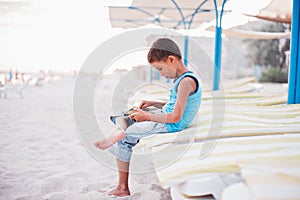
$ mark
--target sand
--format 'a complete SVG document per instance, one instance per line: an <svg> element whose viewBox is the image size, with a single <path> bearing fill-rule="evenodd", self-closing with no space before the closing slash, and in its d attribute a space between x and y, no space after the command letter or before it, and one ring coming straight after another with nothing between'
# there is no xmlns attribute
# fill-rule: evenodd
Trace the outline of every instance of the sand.
<svg viewBox="0 0 300 200"><path fill-rule="evenodd" d="M163 190L159 185L155 173L133 174L130 178L130 187L132 196L124 198L117 198L109 196L98 191L100 189L108 189L114 186L117 182L118 177L116 170L104 166L90 155L83 146L74 127L72 101L75 78L66 76L58 80L44 83L40 86L28 86L24 92L22 98L14 94L9 94L7 98L0 98L0 199L13 199L17 200L36 199L126 199L160 199L164 200L171 199L170 194L168 190ZM110 93L112 80L108 79L103 94ZM100 104L97 109L102 109L105 114L109 112L106 104Z"/></svg>

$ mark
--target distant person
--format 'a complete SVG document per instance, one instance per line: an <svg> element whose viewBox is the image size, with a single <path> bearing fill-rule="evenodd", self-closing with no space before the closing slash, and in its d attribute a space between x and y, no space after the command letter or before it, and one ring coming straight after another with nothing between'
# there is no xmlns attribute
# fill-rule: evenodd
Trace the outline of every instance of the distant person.
<svg viewBox="0 0 300 200"><path fill-rule="evenodd" d="M18 71L16 69L15 74L15 79L18 80L19 79L18 76Z"/></svg>
<svg viewBox="0 0 300 200"><path fill-rule="evenodd" d="M8 74L8 82L11 83L13 78L13 75L12 70L11 68Z"/></svg>
<svg viewBox="0 0 300 200"><path fill-rule="evenodd" d="M119 182L116 188L109 192L109 194L117 196L125 196L130 195L130 192L128 184L129 170L129 164L132 153L132 148L138 143L140 138L158 133L163 134L180 131L187 128L191 123L198 111L201 103L202 90L198 78L184 66L180 50L176 43L169 39L165 38L161 38L154 42L148 53L148 61L152 66L155 69L159 71L161 75L167 78L174 79L174 84L173 88L170 92L170 99L166 102L161 102L142 100L138 108L133 109L128 119L124 118L125 131L120 131L106 139L94 143L96 147L104 150L108 148L116 157L119 176ZM150 113L143 110L151 106L153 106L159 109L154 113Z"/></svg>
<svg viewBox="0 0 300 200"><path fill-rule="evenodd" d="M15 72L15 83L19 84L22 83L19 77L19 74L17 70Z"/></svg>

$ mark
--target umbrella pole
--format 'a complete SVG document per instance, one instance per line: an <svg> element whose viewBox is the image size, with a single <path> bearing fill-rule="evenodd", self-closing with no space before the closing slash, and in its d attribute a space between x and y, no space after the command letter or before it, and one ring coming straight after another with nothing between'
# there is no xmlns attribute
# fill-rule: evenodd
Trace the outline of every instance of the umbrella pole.
<svg viewBox="0 0 300 200"><path fill-rule="evenodd" d="M219 90L220 74L221 62L222 44L222 40L221 36L222 32L222 28L220 27L216 27L215 42L214 62L214 73L213 86L213 90Z"/></svg>
<svg viewBox="0 0 300 200"><path fill-rule="evenodd" d="M214 62L214 67L213 86L213 90L219 90L220 75L221 65L222 44L222 17L223 15L224 7L226 0L223 1L222 5L222 9L219 16L219 12L217 6L216 0L214 0L214 4L216 15L216 20L215 39L215 43Z"/></svg>
<svg viewBox="0 0 300 200"><path fill-rule="evenodd" d="M300 50L299 52L300 44L300 40L299 36L300 32L299 22L300 16L300 5L299 0L293 0L292 24L291 48L290 61L289 73L288 90L288 99L287 103L290 104L299 104L300 102Z"/></svg>
<svg viewBox="0 0 300 200"><path fill-rule="evenodd" d="M184 64L187 68L188 62L188 50L189 36L185 35L184 40Z"/></svg>

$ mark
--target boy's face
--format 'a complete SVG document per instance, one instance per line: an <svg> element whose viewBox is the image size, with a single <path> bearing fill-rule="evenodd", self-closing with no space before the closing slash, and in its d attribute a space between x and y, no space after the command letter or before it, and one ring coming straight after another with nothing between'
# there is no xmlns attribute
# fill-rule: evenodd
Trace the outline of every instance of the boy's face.
<svg viewBox="0 0 300 200"><path fill-rule="evenodd" d="M152 63L151 62L152 67L159 71L161 76L164 76L166 78L175 79L177 76L177 67L176 67L178 63L177 62L178 59L173 56L169 56L166 61L156 61Z"/></svg>

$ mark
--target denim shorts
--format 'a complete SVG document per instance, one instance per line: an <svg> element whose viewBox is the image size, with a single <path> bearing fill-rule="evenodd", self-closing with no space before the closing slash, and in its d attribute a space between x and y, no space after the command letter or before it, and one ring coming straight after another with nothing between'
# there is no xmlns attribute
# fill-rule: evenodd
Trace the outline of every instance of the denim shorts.
<svg viewBox="0 0 300 200"><path fill-rule="evenodd" d="M125 131L125 137L109 148L109 151L113 154L120 160L124 162L129 162L132 154L132 148L138 143L140 138L160 133L166 133L169 131L168 130L164 123L155 122L151 121L145 121L141 122L137 122L128 127Z"/></svg>

